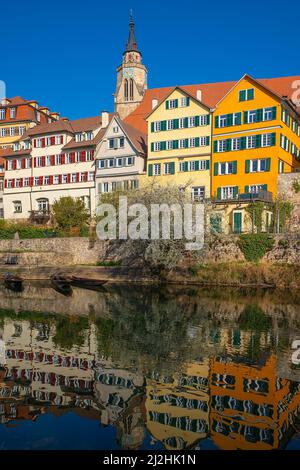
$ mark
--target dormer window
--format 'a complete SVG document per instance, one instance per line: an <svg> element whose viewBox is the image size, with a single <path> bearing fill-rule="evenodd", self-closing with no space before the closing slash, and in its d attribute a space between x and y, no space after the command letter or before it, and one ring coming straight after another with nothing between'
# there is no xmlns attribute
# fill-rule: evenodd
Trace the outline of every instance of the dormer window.
<svg viewBox="0 0 300 470"><path fill-rule="evenodd" d="M24 149L30 149L30 144L29 140L27 141L25 141L24 144Z"/></svg>
<svg viewBox="0 0 300 470"><path fill-rule="evenodd" d="M83 140L83 134L81 133L76 133L75 136L75 142L82 142Z"/></svg>
<svg viewBox="0 0 300 470"><path fill-rule="evenodd" d="M10 117L11 119L15 119L16 115L16 108L14 107L12 108L10 108Z"/></svg>
<svg viewBox="0 0 300 470"><path fill-rule="evenodd" d="M36 114L36 118L39 123L40 121L40 116L41 118L40 113L40 112L37 111Z"/></svg>
<svg viewBox="0 0 300 470"><path fill-rule="evenodd" d="M86 132L86 140L88 141L93 139L93 133L91 131L87 131L89 132Z"/></svg>
<svg viewBox="0 0 300 470"><path fill-rule="evenodd" d="M16 151L20 150L20 143L15 143L14 146L14 151Z"/></svg>

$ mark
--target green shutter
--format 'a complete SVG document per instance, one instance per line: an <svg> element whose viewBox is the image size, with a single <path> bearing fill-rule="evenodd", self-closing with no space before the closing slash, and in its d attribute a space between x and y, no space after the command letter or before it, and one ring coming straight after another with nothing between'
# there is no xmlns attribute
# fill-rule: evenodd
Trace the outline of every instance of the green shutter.
<svg viewBox="0 0 300 470"><path fill-rule="evenodd" d="M227 117L226 122L226 126L232 126L233 124L233 114L231 113L232 114L228 114Z"/></svg>
<svg viewBox="0 0 300 470"><path fill-rule="evenodd" d="M254 98L254 89L252 88L253 89L248 89L247 98L249 100L253 100Z"/></svg>
<svg viewBox="0 0 300 470"><path fill-rule="evenodd" d="M175 99L175 108L178 108L178 99Z"/></svg>
<svg viewBox="0 0 300 470"><path fill-rule="evenodd" d="M190 106L190 97L186 97L186 106Z"/></svg>
<svg viewBox="0 0 300 470"><path fill-rule="evenodd" d="M214 163L214 176L218 176L218 163Z"/></svg>
<svg viewBox="0 0 300 470"><path fill-rule="evenodd" d="M275 105L272 109L272 119L275 120L277 115L277 109Z"/></svg>
<svg viewBox="0 0 300 470"><path fill-rule="evenodd" d="M189 171L188 170L188 163L189 162L185 161L183 167L185 172Z"/></svg>
<svg viewBox="0 0 300 470"><path fill-rule="evenodd" d="M165 131L166 129L166 120L162 121L161 122L161 131Z"/></svg>
<svg viewBox="0 0 300 470"><path fill-rule="evenodd" d="M276 145L276 133L272 133L271 138L271 145L274 146Z"/></svg>
<svg viewBox="0 0 300 470"><path fill-rule="evenodd" d="M187 117L185 118L184 119L184 128L188 128L188 117Z"/></svg>
<svg viewBox="0 0 300 470"><path fill-rule="evenodd" d="M206 117L206 125L209 125L210 123L210 114L207 114Z"/></svg>
<svg viewBox="0 0 300 470"><path fill-rule="evenodd" d="M255 139L256 141L256 148L260 148L261 147L261 143L262 137L261 135L256 135Z"/></svg>
<svg viewBox="0 0 300 470"><path fill-rule="evenodd" d="M217 197L220 201L221 199L221 189L219 186L217 189Z"/></svg>
<svg viewBox="0 0 300 470"><path fill-rule="evenodd" d="M242 114L243 113L239 112L237 113L236 114L236 125L241 125L242 121Z"/></svg>
<svg viewBox="0 0 300 470"><path fill-rule="evenodd" d="M175 174L175 163L174 162L170 162L170 174Z"/></svg>
<svg viewBox="0 0 300 470"><path fill-rule="evenodd" d="M238 194L238 186L234 186L233 192L233 196L236 197Z"/></svg>
<svg viewBox="0 0 300 470"><path fill-rule="evenodd" d="M173 149L178 149L178 140L173 140Z"/></svg>
<svg viewBox="0 0 300 470"><path fill-rule="evenodd" d="M227 153L229 151L231 151L231 139L227 139L226 142L226 149Z"/></svg>
<svg viewBox="0 0 300 470"><path fill-rule="evenodd" d="M215 116L215 128L219 128L219 116Z"/></svg>
<svg viewBox="0 0 300 470"><path fill-rule="evenodd" d="M217 153L218 151L218 141L215 141L213 142L214 146L214 152Z"/></svg>
<svg viewBox="0 0 300 470"><path fill-rule="evenodd" d="M267 158L266 161L266 171L270 171L271 162L271 158Z"/></svg>
<svg viewBox="0 0 300 470"><path fill-rule="evenodd" d="M151 152L155 151L154 150L154 144L152 141L151 146Z"/></svg>
<svg viewBox="0 0 300 470"><path fill-rule="evenodd" d="M151 122L151 132L154 132L154 122Z"/></svg>
<svg viewBox="0 0 300 470"><path fill-rule="evenodd" d="M209 146L210 142L210 136L206 136L206 146Z"/></svg>
<svg viewBox="0 0 300 470"><path fill-rule="evenodd" d="M179 119L174 119L173 121L173 125L174 129L178 129L179 127Z"/></svg>
<svg viewBox="0 0 300 470"><path fill-rule="evenodd" d="M249 173L250 171L250 160L246 160L245 163L245 173Z"/></svg>
<svg viewBox="0 0 300 470"><path fill-rule="evenodd" d="M153 164L148 164L148 176L152 176L153 174Z"/></svg>
<svg viewBox="0 0 300 470"><path fill-rule="evenodd" d="M166 103L166 109L169 109L169 100L167 100Z"/></svg>
<svg viewBox="0 0 300 470"><path fill-rule="evenodd" d="M160 150L166 150L166 141L162 141L160 144Z"/></svg>
<svg viewBox="0 0 300 470"><path fill-rule="evenodd" d="M195 170L198 171L199 169L199 161L197 161L199 160L195 161Z"/></svg>
<svg viewBox="0 0 300 470"><path fill-rule="evenodd" d="M241 137L240 140L240 149L242 150L246 149L246 137Z"/></svg>
<svg viewBox="0 0 300 470"><path fill-rule="evenodd" d="M262 122L263 120L263 109L257 109L256 112L256 122Z"/></svg>
<svg viewBox="0 0 300 470"><path fill-rule="evenodd" d="M248 111L244 111L244 124L248 124Z"/></svg>
<svg viewBox="0 0 300 470"><path fill-rule="evenodd" d="M210 160L206 160L206 170L209 170L210 168Z"/></svg>
<svg viewBox="0 0 300 470"><path fill-rule="evenodd" d="M265 191L269 190L268 189L267 190L268 186L267 184L263 184L262 187L263 190Z"/></svg>
<svg viewBox="0 0 300 470"><path fill-rule="evenodd" d="M187 139L184 139L184 148L189 148L189 139L185 138Z"/></svg>
<svg viewBox="0 0 300 470"><path fill-rule="evenodd" d="M233 161L232 163L233 167L233 174L237 174L237 161Z"/></svg>
<svg viewBox="0 0 300 470"><path fill-rule="evenodd" d="M195 140L195 147L199 147L199 137L196 137Z"/></svg>
<svg viewBox="0 0 300 470"><path fill-rule="evenodd" d="M198 128L199 124L199 115L198 115L196 116L195 117L195 126L197 126Z"/></svg>
<svg viewBox="0 0 300 470"><path fill-rule="evenodd" d="M245 101L246 97L246 92L245 90L241 90L240 92L239 90L239 101Z"/></svg>
<svg viewBox="0 0 300 470"><path fill-rule="evenodd" d="M249 185L246 185L245 188L245 193L247 193L248 195L249 191Z"/></svg>

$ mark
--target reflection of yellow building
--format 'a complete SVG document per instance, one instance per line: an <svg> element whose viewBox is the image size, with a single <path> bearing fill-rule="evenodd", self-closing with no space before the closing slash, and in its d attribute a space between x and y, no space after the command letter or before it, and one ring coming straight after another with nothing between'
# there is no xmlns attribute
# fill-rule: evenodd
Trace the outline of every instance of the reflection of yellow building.
<svg viewBox="0 0 300 470"><path fill-rule="evenodd" d="M150 184L154 181L160 185L173 184L184 187L188 187L193 197L197 199L210 196L210 170L211 148L211 123L210 108L201 102L201 91L196 98L190 95L180 88L175 88L168 96L159 103L153 101L154 109L148 117L148 154L147 175L145 179L145 184Z"/></svg>
<svg viewBox="0 0 300 470"><path fill-rule="evenodd" d="M168 378L161 378L157 380L148 380L146 391L146 401L147 427L152 436L156 439L162 442L166 449L180 449L189 448L194 445L197 441L206 437L208 433L209 411L208 379L209 373L209 362L207 358L203 363L192 363L187 366L184 373L180 373Z"/></svg>

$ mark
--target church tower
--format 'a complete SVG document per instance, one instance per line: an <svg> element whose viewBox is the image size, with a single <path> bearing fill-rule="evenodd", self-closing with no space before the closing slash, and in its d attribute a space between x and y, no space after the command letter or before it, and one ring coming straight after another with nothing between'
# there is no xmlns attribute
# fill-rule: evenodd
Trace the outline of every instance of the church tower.
<svg viewBox="0 0 300 470"><path fill-rule="evenodd" d="M143 99L145 91L147 88L147 69L142 63L142 55L138 48L135 36L134 25L132 14L131 13L129 25L129 35L125 50L122 63L117 69L117 79L116 92L114 96L114 103L115 111L119 114L122 119L134 111Z"/></svg>

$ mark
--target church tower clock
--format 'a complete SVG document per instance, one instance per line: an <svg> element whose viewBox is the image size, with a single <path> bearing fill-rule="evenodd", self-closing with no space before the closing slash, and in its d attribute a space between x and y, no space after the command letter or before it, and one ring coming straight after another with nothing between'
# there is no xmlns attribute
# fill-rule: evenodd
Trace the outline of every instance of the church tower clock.
<svg viewBox="0 0 300 470"><path fill-rule="evenodd" d="M147 69L142 63L142 55L138 49L137 43L135 38L134 23L132 15L131 14L129 25L129 35L125 50L122 63L117 69L117 81L116 92L114 96L114 103L115 111L119 114L122 119L134 111L143 99L145 91L147 88Z"/></svg>

